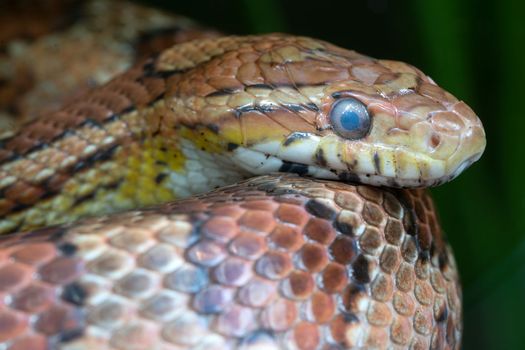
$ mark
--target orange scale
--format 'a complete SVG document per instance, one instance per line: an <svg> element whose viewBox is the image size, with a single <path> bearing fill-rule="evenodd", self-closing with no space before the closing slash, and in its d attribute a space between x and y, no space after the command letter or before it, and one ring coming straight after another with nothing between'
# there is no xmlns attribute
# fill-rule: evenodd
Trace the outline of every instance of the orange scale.
<svg viewBox="0 0 525 350"><path fill-rule="evenodd" d="M321 274L321 288L325 291L329 293L337 293L343 290L343 288L348 284L348 278L346 269L343 265L336 263L329 263L326 267Z"/></svg>
<svg viewBox="0 0 525 350"><path fill-rule="evenodd" d="M278 204L270 200L266 199L262 200L263 199L258 199L254 200L249 200L241 204L242 208L256 210L260 210L265 211L272 212L277 208Z"/></svg>
<svg viewBox="0 0 525 350"><path fill-rule="evenodd" d="M214 216L203 224L201 228L201 233L205 236L212 239L216 240L220 242L228 242L239 233L239 228L235 220L229 217L223 216Z"/></svg>
<svg viewBox="0 0 525 350"><path fill-rule="evenodd" d="M13 262L9 262L0 267L0 292L9 292L13 293L18 291L29 283L33 276L34 270L28 266L20 263Z"/></svg>
<svg viewBox="0 0 525 350"><path fill-rule="evenodd" d="M317 243L306 243L303 247L299 253L303 267L311 272L318 272L322 270L328 263L329 259L326 247Z"/></svg>
<svg viewBox="0 0 525 350"><path fill-rule="evenodd" d="M284 203L279 206L279 208L276 212L276 216L280 221L294 225L301 226L305 224L310 216L304 209L296 205Z"/></svg>
<svg viewBox="0 0 525 350"><path fill-rule="evenodd" d="M213 214L218 216L222 216L229 217L234 219L238 219L239 218L244 214L245 210L236 205L223 205L213 210Z"/></svg>
<svg viewBox="0 0 525 350"><path fill-rule="evenodd" d="M3 309L5 310L0 311L0 325L3 325L0 328L0 342L6 341L10 339L13 339L27 331L29 323L29 316L18 312L7 309Z"/></svg>
<svg viewBox="0 0 525 350"><path fill-rule="evenodd" d="M306 271L292 271L286 280L282 281L281 286L283 292L285 296L293 300L302 300L306 299L310 296L313 291L315 287L315 283L313 278L311 274Z"/></svg>
<svg viewBox="0 0 525 350"><path fill-rule="evenodd" d="M48 262L52 259L57 255L57 251L55 247L52 243L25 243L25 244L17 246L15 250L11 253L11 257L15 259L16 261L30 265L37 265Z"/></svg>
<svg viewBox="0 0 525 350"><path fill-rule="evenodd" d="M13 300L10 307L29 313L39 313L50 307L54 302L56 295L55 288L47 284L36 281L13 295Z"/></svg>
<svg viewBox="0 0 525 350"><path fill-rule="evenodd" d="M272 232L269 238L272 243L276 246L287 250L288 251L293 252L297 250L303 246L304 242L304 237L302 233L295 227L281 224L277 224L277 225Z"/></svg>
<svg viewBox="0 0 525 350"><path fill-rule="evenodd" d="M12 342L8 349L11 350L29 350L27 349L36 350L46 350L50 347L48 341L43 335L37 334L32 334L17 338Z"/></svg>
<svg viewBox="0 0 525 350"><path fill-rule="evenodd" d="M348 264L352 262L356 254L356 247L355 240L347 236L339 235L332 243L329 248L330 253L334 261L344 265Z"/></svg>
<svg viewBox="0 0 525 350"><path fill-rule="evenodd" d="M315 292L308 300L306 304L306 316L307 320L318 323L325 323L331 320L334 316L336 312L336 303L334 299L331 295L321 292Z"/></svg>
<svg viewBox="0 0 525 350"><path fill-rule="evenodd" d="M328 245L332 243L336 236L335 230L330 222L326 220L317 218L311 218L308 222L304 228L304 234L311 239L324 245Z"/></svg>
<svg viewBox="0 0 525 350"><path fill-rule="evenodd" d="M239 219L239 224L248 229L263 233L270 233L275 226L275 221L271 212L260 210L249 210Z"/></svg>
<svg viewBox="0 0 525 350"><path fill-rule="evenodd" d="M72 334L75 332L81 332L84 327L85 318L81 310L64 304L57 304L40 314L38 316L34 325L35 329L42 333L46 334L48 337L59 333L66 334Z"/></svg>
<svg viewBox="0 0 525 350"><path fill-rule="evenodd" d="M300 322L295 326L293 330L288 333L285 337L289 339L295 346L295 348L302 350L310 350L317 349L321 340L321 336L319 327L315 324L307 322Z"/></svg>
<svg viewBox="0 0 525 350"><path fill-rule="evenodd" d="M63 257L58 257L40 268L39 273L42 280L52 283L61 284L66 284L71 282L81 275L84 271L84 261L77 258L73 258L62 256Z"/></svg>

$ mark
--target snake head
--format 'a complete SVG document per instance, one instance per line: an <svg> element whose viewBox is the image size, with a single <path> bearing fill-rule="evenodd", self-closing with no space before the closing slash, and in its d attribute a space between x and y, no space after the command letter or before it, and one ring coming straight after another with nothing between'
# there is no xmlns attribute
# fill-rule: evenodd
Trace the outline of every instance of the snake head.
<svg viewBox="0 0 525 350"><path fill-rule="evenodd" d="M194 123L195 119L206 120L201 124L210 126L231 152L234 163L251 173L262 174L274 171L295 172L304 175L376 185L399 187L422 187L438 185L454 178L480 157L485 147L485 134L480 120L468 106L435 84L433 80L411 65L395 61L374 59L315 39L278 34L251 37L228 37L217 40L194 43L192 49L176 47L174 52L163 59L184 56L188 65L197 67L179 76L173 92L171 108L187 118L186 124ZM189 68L171 64L170 69L184 70Z"/></svg>
<svg viewBox="0 0 525 350"><path fill-rule="evenodd" d="M429 77L413 66L401 62L361 57L349 60L349 80L328 83L320 102L320 112L316 122L319 130L326 130L320 138L320 144L316 151L318 163L325 164L342 178L370 184L397 187L420 187L435 186L453 179L481 157L486 144L484 129L480 120L469 106L440 87Z"/></svg>

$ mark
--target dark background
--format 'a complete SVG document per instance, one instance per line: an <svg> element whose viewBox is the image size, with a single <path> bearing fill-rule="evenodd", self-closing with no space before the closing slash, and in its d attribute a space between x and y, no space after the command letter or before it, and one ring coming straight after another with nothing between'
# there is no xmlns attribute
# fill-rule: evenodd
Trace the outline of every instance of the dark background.
<svg viewBox="0 0 525 350"><path fill-rule="evenodd" d="M319 0L314 2L293 0L279 1L236 0L232 1L141 1L185 15L207 25L232 34L260 33L278 31L315 37L376 57L406 61L422 69L440 85L467 103L478 113L486 129L488 146L482 160L457 179L433 191L441 216L443 226L454 249L464 288L464 349L525 349L525 197L524 173L525 141L525 1L507 0L488 2L472 0L411 0L407 1L371 0L337 1Z"/></svg>

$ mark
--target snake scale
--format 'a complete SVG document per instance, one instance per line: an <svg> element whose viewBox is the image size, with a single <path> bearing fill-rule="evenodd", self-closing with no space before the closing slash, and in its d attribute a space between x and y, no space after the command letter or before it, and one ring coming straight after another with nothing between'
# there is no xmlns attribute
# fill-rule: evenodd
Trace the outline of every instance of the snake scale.
<svg viewBox="0 0 525 350"><path fill-rule="evenodd" d="M157 55L139 55L131 68L119 63L122 72L108 82L109 73L90 87L73 88L60 75L24 91L25 101L12 102L23 93L9 85L11 110L27 119L20 127L5 133L0 143L0 244L0 349L352 349L459 349L461 337L461 289L453 256L442 234L432 200L423 188L451 180L481 156L486 143L482 124L470 107L439 87L421 71L405 63L375 59L316 39L280 34L252 36L222 36L211 30L202 34L187 20L122 2L92 1L98 20L120 14L119 29L131 23L164 24L145 35L150 42L163 37ZM65 53L69 44L98 43L102 40L77 40L86 33L77 27L50 39ZM50 34L27 45L23 56L39 64L38 55L27 54L45 46ZM80 66L90 69L92 60L81 54ZM73 58L59 65L76 66ZM104 10L104 6L118 6L118 11Z"/></svg>

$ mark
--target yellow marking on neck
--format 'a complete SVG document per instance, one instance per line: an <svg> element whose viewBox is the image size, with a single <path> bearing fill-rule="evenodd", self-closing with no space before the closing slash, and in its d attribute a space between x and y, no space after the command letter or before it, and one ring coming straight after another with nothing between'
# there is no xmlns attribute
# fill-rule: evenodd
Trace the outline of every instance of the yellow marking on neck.
<svg viewBox="0 0 525 350"><path fill-rule="evenodd" d="M10 215L4 220L0 220L0 233L10 231L20 225L19 230L27 230L49 225L59 224L74 221L83 216L107 214L115 211L151 205L176 199L177 195L172 188L163 185L164 179L156 180L158 175L173 172L183 172L185 160L184 156L179 148L176 140L167 140L160 136L147 139L140 144L136 143L129 144L126 149L117 150L112 160L97 164L92 168L76 174L64 184L62 191L54 197L38 202L30 208Z"/></svg>
<svg viewBox="0 0 525 350"><path fill-rule="evenodd" d="M181 137L192 141L198 149L211 153L227 153L227 140L222 136L213 131L208 128L203 126L200 126L195 129L191 129L186 127L181 127L178 132Z"/></svg>
<svg viewBox="0 0 525 350"><path fill-rule="evenodd" d="M115 196L115 201L120 202L125 202L132 201L139 206L150 205L178 198L174 190L161 185L165 181L162 177L167 176L172 172L184 172L185 157L179 147L176 140L167 140L164 137L158 136L146 139L141 145L134 144L132 150L128 153L129 155L125 161L126 175Z"/></svg>

